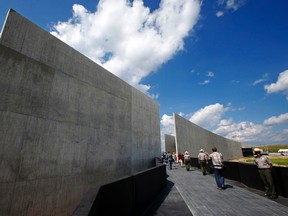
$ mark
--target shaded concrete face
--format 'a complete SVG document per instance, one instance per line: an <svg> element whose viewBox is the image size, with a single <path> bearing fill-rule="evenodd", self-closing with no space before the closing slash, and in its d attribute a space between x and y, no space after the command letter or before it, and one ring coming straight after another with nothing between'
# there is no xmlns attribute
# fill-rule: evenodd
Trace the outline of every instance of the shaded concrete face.
<svg viewBox="0 0 288 216"><path fill-rule="evenodd" d="M217 147L218 151L222 153L225 160L242 157L242 147L241 143L236 141L230 140L220 136L200 127L193 123L174 113L176 140L176 144L178 152L184 152L188 150L191 157L197 157L200 149L205 149L203 150L209 153L212 153L212 147L215 146Z"/></svg>
<svg viewBox="0 0 288 216"><path fill-rule="evenodd" d="M12 10L6 20L0 39L0 150L0 215L71 215L74 209L89 189L116 179L151 167L155 158L161 154L160 133L160 124L158 104L142 93L107 71L86 57Z"/></svg>
<svg viewBox="0 0 288 216"><path fill-rule="evenodd" d="M165 135L164 139L165 137L165 151L168 152L173 153L171 152L176 152L176 149L175 136L173 136L165 134L164 137Z"/></svg>

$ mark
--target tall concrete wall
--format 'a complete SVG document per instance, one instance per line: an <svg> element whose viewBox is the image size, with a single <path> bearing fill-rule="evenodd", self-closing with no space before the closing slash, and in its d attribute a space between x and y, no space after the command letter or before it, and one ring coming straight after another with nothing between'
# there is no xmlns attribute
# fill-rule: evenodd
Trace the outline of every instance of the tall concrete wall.
<svg viewBox="0 0 288 216"><path fill-rule="evenodd" d="M182 153L188 150L190 155L193 157L197 157L200 149L204 149L206 151L210 153L212 152L211 147L216 146L219 152L223 153L224 160L227 160L242 157L242 149L241 151L242 146L240 142L234 141L220 136L200 127L193 123L174 113L176 141L177 150Z"/></svg>
<svg viewBox="0 0 288 216"><path fill-rule="evenodd" d="M171 136L171 135L166 134L164 135L165 141L165 151L168 152L173 153L171 152L176 152L176 147L175 136Z"/></svg>
<svg viewBox="0 0 288 216"><path fill-rule="evenodd" d="M12 10L11 9L1 33L0 44L0 168L0 215L70 215L89 189L119 178L152 167L153 159L161 154L160 133L160 124L158 104L145 95L90 60L86 57Z"/></svg>

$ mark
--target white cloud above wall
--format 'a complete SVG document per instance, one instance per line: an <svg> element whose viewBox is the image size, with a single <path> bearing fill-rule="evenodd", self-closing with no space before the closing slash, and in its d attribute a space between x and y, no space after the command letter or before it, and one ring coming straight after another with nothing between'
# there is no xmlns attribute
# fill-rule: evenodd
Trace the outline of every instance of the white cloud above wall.
<svg viewBox="0 0 288 216"><path fill-rule="evenodd" d="M180 1L169 0L161 1L160 6L157 10L150 12L149 8L144 6L143 1L137 0L131 2L124 0L100 0L95 12L88 11L84 6L77 4L73 4L73 17L66 21L58 22L51 33L52 34L90 58L111 72L143 92L147 94L151 86L140 83L142 79L155 71L174 56L178 52L182 50L184 46L184 38L188 36L197 22L199 17L200 9L200 1L196 0L178 0Z"/></svg>
<svg viewBox="0 0 288 216"><path fill-rule="evenodd" d="M174 120L173 116L171 116L164 114L161 119L160 121L161 125L161 149L164 150L165 148L165 134L171 135L175 136L175 133Z"/></svg>
<svg viewBox="0 0 288 216"><path fill-rule="evenodd" d="M191 118L189 120L192 122L205 128L208 128L213 127L219 123L223 114L230 108L226 107L225 107L221 104L218 103L210 105L204 107L192 114Z"/></svg>
<svg viewBox="0 0 288 216"><path fill-rule="evenodd" d="M264 121L264 125L273 125L282 124L288 122L288 113L284 113L286 114L282 114L278 116L273 116L269 118Z"/></svg>

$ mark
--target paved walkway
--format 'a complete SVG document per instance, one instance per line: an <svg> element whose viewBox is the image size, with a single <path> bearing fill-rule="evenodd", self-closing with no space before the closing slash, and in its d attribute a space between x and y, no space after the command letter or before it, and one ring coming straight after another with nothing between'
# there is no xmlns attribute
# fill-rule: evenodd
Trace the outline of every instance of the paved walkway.
<svg viewBox="0 0 288 216"><path fill-rule="evenodd" d="M171 170L167 169L168 181L168 187L157 199L145 216L152 215L163 215L184 216L188 215L199 216L249 216L253 215L258 216L262 215L277 216L288 216L288 198L280 197L276 200L271 200L263 196L263 192L249 188L238 182L225 179L226 190L218 190L215 182L214 175L209 174L204 177L198 168L193 168L188 172L185 168L177 166Z"/></svg>

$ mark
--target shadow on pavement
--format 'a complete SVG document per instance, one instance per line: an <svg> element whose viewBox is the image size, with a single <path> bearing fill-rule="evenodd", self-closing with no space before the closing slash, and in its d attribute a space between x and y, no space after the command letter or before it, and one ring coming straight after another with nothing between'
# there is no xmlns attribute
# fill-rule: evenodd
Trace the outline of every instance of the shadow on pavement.
<svg viewBox="0 0 288 216"><path fill-rule="evenodd" d="M165 189L158 195L148 209L142 216L150 216L154 215L161 216L173 215L182 216L188 216L192 215L192 214L186 204L182 197L175 186L174 187L174 183L168 180L167 181L167 185Z"/></svg>

